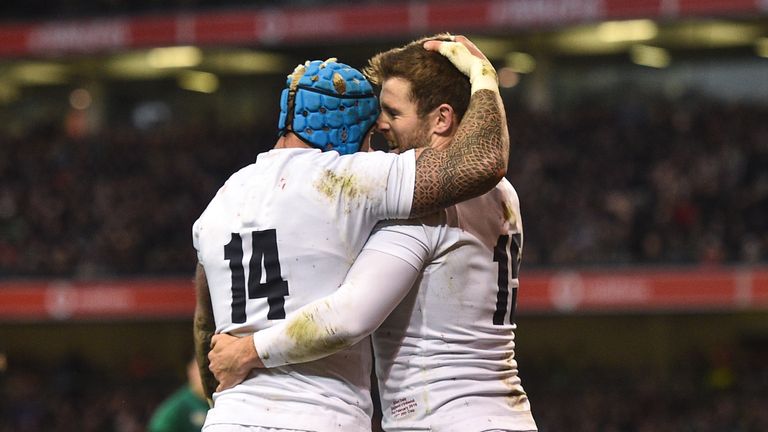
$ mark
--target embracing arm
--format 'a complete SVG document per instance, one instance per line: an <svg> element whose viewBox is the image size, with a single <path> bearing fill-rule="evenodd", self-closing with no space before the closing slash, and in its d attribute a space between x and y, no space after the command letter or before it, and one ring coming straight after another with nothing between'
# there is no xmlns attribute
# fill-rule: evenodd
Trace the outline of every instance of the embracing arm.
<svg viewBox="0 0 768 432"><path fill-rule="evenodd" d="M253 339L259 355L266 367L274 367L286 364L307 362L327 356L355 344L376 330L391 312L407 294L419 275L419 270L400 258L374 250L365 250L358 257L341 287L331 295L317 300L289 315L286 320L277 325L256 333Z"/></svg>
<svg viewBox="0 0 768 432"><path fill-rule="evenodd" d="M356 260L341 287L331 295L319 299L291 313L278 324L249 336L239 338L225 334L214 335L210 356L212 369L220 383L218 391L231 387L242 381L253 368L275 367L287 364L307 362L325 357L355 344L374 331L407 294L421 272L405 261L392 255L374 250L364 250Z"/></svg>
<svg viewBox="0 0 768 432"><path fill-rule="evenodd" d="M440 51L461 71L470 77L472 93L469 105L451 145L443 150L428 148L417 150L415 188L411 213L411 217L424 215L487 192L493 188L506 174L510 142L504 107L499 93L495 71L483 54L464 36L455 36L455 42L431 41L425 43L425 49Z"/></svg>
<svg viewBox="0 0 768 432"><path fill-rule="evenodd" d="M214 391L218 384L213 374L209 369L208 353L210 349L211 339L215 329L215 325L207 280L203 266L198 262L195 275L196 305L194 316L194 323L193 334L194 338L195 354L203 386L204 392L210 403Z"/></svg>

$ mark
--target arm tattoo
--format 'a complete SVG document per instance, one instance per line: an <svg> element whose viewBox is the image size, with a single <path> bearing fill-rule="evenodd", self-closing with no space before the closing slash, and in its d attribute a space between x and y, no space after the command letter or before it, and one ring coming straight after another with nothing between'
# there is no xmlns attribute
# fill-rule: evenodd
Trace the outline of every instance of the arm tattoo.
<svg viewBox="0 0 768 432"><path fill-rule="evenodd" d="M450 146L445 150L425 149L416 162L416 173L415 186L411 217L427 214L489 191L499 182L506 172L509 150L509 139L504 110L498 94L489 90L480 90L473 94L467 111Z"/></svg>
<svg viewBox="0 0 768 432"><path fill-rule="evenodd" d="M212 372L208 369L209 361L207 356L210 349L211 338L215 330L215 325L207 280L203 266L198 263L195 278L196 300L196 306L194 318L194 337L195 353L200 373L202 380L203 388L207 398L211 399L214 392L218 384Z"/></svg>

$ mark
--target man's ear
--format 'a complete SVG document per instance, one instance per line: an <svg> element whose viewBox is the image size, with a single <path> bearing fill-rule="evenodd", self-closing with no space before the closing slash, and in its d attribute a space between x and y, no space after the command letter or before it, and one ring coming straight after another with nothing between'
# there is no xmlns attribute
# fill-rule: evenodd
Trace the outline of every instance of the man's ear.
<svg viewBox="0 0 768 432"><path fill-rule="evenodd" d="M454 109L449 104L443 103L436 108L435 111L437 115L434 120L434 133L441 135L448 135L452 133L457 125Z"/></svg>

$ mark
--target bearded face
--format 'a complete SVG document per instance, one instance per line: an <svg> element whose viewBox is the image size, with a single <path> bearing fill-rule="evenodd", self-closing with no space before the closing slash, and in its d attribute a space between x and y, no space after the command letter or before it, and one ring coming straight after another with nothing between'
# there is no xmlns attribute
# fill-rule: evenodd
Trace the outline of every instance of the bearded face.
<svg viewBox="0 0 768 432"><path fill-rule="evenodd" d="M430 145L430 135L429 124L419 117L416 103L411 99L410 82L401 78L390 78L383 82L380 97L382 111L377 122L377 129L387 141L390 151L398 153L415 148L426 147Z"/></svg>

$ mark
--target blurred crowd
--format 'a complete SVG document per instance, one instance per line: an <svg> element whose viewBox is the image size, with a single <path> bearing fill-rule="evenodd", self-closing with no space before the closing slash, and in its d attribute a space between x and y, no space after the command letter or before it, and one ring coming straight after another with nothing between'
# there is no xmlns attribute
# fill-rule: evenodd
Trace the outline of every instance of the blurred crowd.
<svg viewBox="0 0 768 432"><path fill-rule="evenodd" d="M768 257L768 147L768 108L691 98L691 102L654 101L614 103L599 98L563 112L547 113L510 109L509 117L512 145L508 176L520 195L525 230L524 267L645 264L705 264L765 262ZM0 276L63 276L81 278L143 274L191 274L196 259L191 243L191 225L229 174L248 164L273 145L276 137L273 126L258 126L236 129L199 124L170 126L144 131L129 127L111 127L93 136L70 138L56 124L0 139Z"/></svg>
<svg viewBox="0 0 768 432"><path fill-rule="evenodd" d="M639 372L602 365L575 370L566 360L549 364L534 364L522 359L523 378L540 432L647 432L670 431L699 432L762 432L768 430L768 369L764 352L726 362L699 355L663 374L650 367ZM11 364L6 373L0 372L0 432L74 431L85 432L140 432L145 430L154 409L185 380L179 374L142 367L130 368L117 377L96 369L79 360L73 359L53 368L36 368L28 364Z"/></svg>
<svg viewBox="0 0 768 432"><path fill-rule="evenodd" d="M0 151L0 275L42 275L93 278L109 275L192 273L196 259L191 243L191 225L230 172L255 160L257 153L266 150L274 140L274 131L254 130L223 131L185 127L172 130L157 130L147 134L131 128L111 129L104 134L83 139L70 139L55 127L43 127L29 135L5 139Z"/></svg>
<svg viewBox="0 0 768 432"><path fill-rule="evenodd" d="M526 240L524 250L524 265L659 264L763 263L768 257L768 154L768 107L718 101L691 96L677 100L621 98L612 102L609 98L596 98L565 112L554 115L538 115L526 112L513 112L510 125L513 142L509 178L520 194Z"/></svg>

